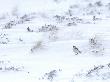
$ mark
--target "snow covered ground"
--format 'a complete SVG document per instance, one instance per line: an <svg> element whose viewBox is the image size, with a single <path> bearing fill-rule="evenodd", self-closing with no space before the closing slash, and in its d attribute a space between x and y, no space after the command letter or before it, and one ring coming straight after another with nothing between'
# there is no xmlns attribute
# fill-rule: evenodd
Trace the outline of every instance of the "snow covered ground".
<svg viewBox="0 0 110 82"><path fill-rule="evenodd" d="M0 11L0 67L0 82L56 82L110 82L110 45L110 1L108 0L52 0L7 0L1 0ZM76 49L72 47L75 45Z"/></svg>

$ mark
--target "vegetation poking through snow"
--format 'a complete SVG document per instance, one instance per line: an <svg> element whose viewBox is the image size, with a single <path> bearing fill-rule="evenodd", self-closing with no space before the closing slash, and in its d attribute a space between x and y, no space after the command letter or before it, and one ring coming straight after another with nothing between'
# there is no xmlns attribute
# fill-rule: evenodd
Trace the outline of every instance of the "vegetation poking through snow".
<svg viewBox="0 0 110 82"><path fill-rule="evenodd" d="M31 49L31 52L35 52L35 51L43 49L45 45L44 46L43 41L37 41Z"/></svg>
<svg viewBox="0 0 110 82"><path fill-rule="evenodd" d="M34 19L36 15L35 13L30 13L32 14L26 14L16 19L10 21L5 24L4 27L5 29L9 29L13 27L14 26L16 26L18 24L22 24L26 22L32 21L32 19Z"/></svg>
<svg viewBox="0 0 110 82"><path fill-rule="evenodd" d="M9 62L11 61L6 61L2 60L1 62L0 60L0 71L5 72L9 71L7 72L12 71L23 71L24 67L24 66L10 65L13 64Z"/></svg>
<svg viewBox="0 0 110 82"><path fill-rule="evenodd" d="M8 34L1 33L0 36L0 44L6 44L10 42L8 38Z"/></svg>
<svg viewBox="0 0 110 82"><path fill-rule="evenodd" d="M39 82L35 80L39 75L39 73L49 68L54 67L60 67L64 68L63 74L59 76L62 76L56 80L58 76L61 69L57 70L51 70L43 75L39 80L46 80L52 82L56 81L61 82L68 82L68 76L70 80L71 76L68 75L74 74L70 72L72 71L76 71L75 72L81 69L85 66L88 66L88 64L94 64L101 61L102 62L110 61L108 60L104 61L105 57L104 59L102 58L102 54L104 58L105 56L105 53L109 54L109 50L105 47L109 48L109 41L104 41L105 45L103 44L103 40L96 36L93 37L88 40L88 37L90 37L92 33L104 33L109 32L109 28L108 27L110 26L108 22L110 18L110 3L104 3L101 1L95 1L91 2L90 0L85 0L88 2L79 3L78 1L78 4L70 3L69 4L67 0L55 0L48 2L45 6L44 11L42 11L44 9L41 6L43 0L41 0L37 13L33 13L21 15L18 14L18 10L17 7L12 10L11 15L4 15L0 16L0 19L6 19L4 20L0 20L1 26L0 25L1 29L3 24L4 25L2 31L0 35L0 42L1 46L0 50L1 54L0 58L8 58L14 61L15 63L20 61L20 63L24 63L29 71L30 72L26 72L30 75L28 76L23 73L23 81L26 77L26 81L34 81ZM105 80L110 79L110 62L109 64L103 65L94 66L94 67L87 70L83 69L86 71L85 73L82 72L76 75L77 80L71 81L74 82L89 82L92 79L101 79ZM25 70L23 66L16 65L10 64L12 63L6 64L4 64L4 61L0 61L0 72L3 71L15 71L13 72ZM55 8L49 8L49 10L47 4L50 4L51 2L52 7L55 6ZM64 3L63 6L66 8L60 10L58 9L62 8L62 2ZM35 53L35 55L31 55L33 52L38 52L39 56ZM31 5L31 0L30 0L26 5ZM80 45L80 47L76 46L71 46L73 45L73 41L74 41L74 45ZM45 50L42 54L42 52L45 47L46 46L47 51ZM81 56L75 56L72 54L79 55L81 54ZM89 55L95 55L93 58ZM97 58L94 57L99 56L101 55L101 57ZM21 80L22 76L17 78ZM104 20L97 21L101 18ZM62 81L62 78L67 80ZM48 46L45 45L46 41ZM32 53L29 53L28 50L32 52ZM88 53L82 53L84 52L90 52ZM32 3L33 9L35 8L34 7ZM85 59L86 54L88 55ZM8 44L9 42L13 44ZM85 81L89 79L90 79L89 81ZM31 9L28 10L31 12ZM2 44L6 44L7 45L2 45ZM107 54L108 58L110 57ZM70 2L73 0L69 0ZM24 3L22 6L24 7ZM65 7L69 7L68 9ZM105 25L103 24L107 24L107 26ZM30 55L29 56L26 55L28 54ZM38 9L33 10L35 11ZM106 18L102 17L105 16ZM34 20L32 19L37 18ZM32 42L37 41L34 43ZM75 65L80 64L77 66ZM110 33L107 34L110 35ZM6 54L9 53L8 55Z"/></svg>
<svg viewBox="0 0 110 82"><path fill-rule="evenodd" d="M37 30L39 30L39 32L43 32L54 31L58 30L57 26L53 25L49 24L51 25L46 25L46 24Z"/></svg>
<svg viewBox="0 0 110 82"><path fill-rule="evenodd" d="M103 6L102 2L101 1L97 1L96 3L95 1L95 5L99 7Z"/></svg>
<svg viewBox="0 0 110 82"><path fill-rule="evenodd" d="M93 66L95 67L91 69L87 72L86 76L89 77L93 78L92 77L94 78L101 79L105 80L110 79L110 71L109 73L110 69L110 63L109 63L105 65L103 65Z"/></svg>
<svg viewBox="0 0 110 82"><path fill-rule="evenodd" d="M55 31L50 31L48 36L49 40L56 41L58 38L57 34L58 30L53 30Z"/></svg>
<svg viewBox="0 0 110 82"><path fill-rule="evenodd" d="M58 15L54 16L55 20L59 23L61 23L65 22L67 26L73 26L78 24L79 23L83 23L83 19L81 19L77 17L69 16L71 17L65 16L61 16Z"/></svg>
<svg viewBox="0 0 110 82"><path fill-rule="evenodd" d="M95 73L99 72L97 71L100 70L104 68L104 66L102 65L98 65L100 66L94 66L94 68L89 70L86 75L88 76L92 76L93 73ZM97 75L98 74L96 74L96 75Z"/></svg>
<svg viewBox="0 0 110 82"><path fill-rule="evenodd" d="M53 70L49 72L44 74L40 79L41 80L45 79L51 81L49 82L53 82L54 79L56 79L54 78L58 76L58 73L62 70L60 69L58 70Z"/></svg>
<svg viewBox="0 0 110 82"><path fill-rule="evenodd" d="M99 65L92 67L94 68L88 68L90 69L86 71L85 69L85 72L81 72L77 74L74 75L72 81L73 82L77 82L78 79L82 80L80 81L83 82L84 79L84 82L87 82L91 80L89 79L96 80L101 80L103 82L103 79L105 81L110 79L110 63L107 64L103 65Z"/></svg>
<svg viewBox="0 0 110 82"><path fill-rule="evenodd" d="M90 51L93 53L91 54L98 55L103 55L104 53L104 47L101 39L96 36L94 36L94 37L89 39L89 41Z"/></svg>
<svg viewBox="0 0 110 82"><path fill-rule="evenodd" d="M3 71L23 71L24 67L22 66L18 67L20 66L7 66L5 67L0 67L0 70Z"/></svg>
<svg viewBox="0 0 110 82"><path fill-rule="evenodd" d="M13 28L11 27L14 26L17 24L15 20L13 21L9 21L9 22L5 24L4 28L7 29Z"/></svg>
<svg viewBox="0 0 110 82"><path fill-rule="evenodd" d="M83 16L92 15L101 15L106 13L104 12L109 12L110 7L109 4L110 3L105 3L104 5L102 1L96 1L94 2L87 2L87 4L77 4L79 5L75 4L70 6L66 13L67 15L72 16L77 15L75 14L85 15Z"/></svg>
<svg viewBox="0 0 110 82"><path fill-rule="evenodd" d="M35 13L30 13L32 14L26 14L19 18L21 19L18 21L18 24L22 24L29 21L33 21L31 20L33 19L37 16L36 15Z"/></svg>

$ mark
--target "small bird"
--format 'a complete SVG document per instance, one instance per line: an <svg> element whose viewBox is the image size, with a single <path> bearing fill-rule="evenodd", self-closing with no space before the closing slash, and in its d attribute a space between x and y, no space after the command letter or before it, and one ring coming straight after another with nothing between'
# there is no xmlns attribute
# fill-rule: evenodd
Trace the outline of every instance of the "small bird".
<svg viewBox="0 0 110 82"><path fill-rule="evenodd" d="M79 50L76 46L73 46L73 53L74 51L75 55L77 55L82 52L80 51Z"/></svg>
<svg viewBox="0 0 110 82"><path fill-rule="evenodd" d="M33 30L31 30L28 26L27 31L29 32L33 32Z"/></svg>

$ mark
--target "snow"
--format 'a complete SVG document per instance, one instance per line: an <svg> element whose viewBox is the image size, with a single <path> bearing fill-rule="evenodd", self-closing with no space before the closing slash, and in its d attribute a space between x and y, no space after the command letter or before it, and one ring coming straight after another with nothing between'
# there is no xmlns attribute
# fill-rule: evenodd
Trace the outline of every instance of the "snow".
<svg viewBox="0 0 110 82"><path fill-rule="evenodd" d="M0 82L56 82L110 82L110 74L109 70L110 70L109 66L110 60L109 61L110 55L109 57L110 51L110 43L109 45L110 37L110 26L109 21L110 23L110 17L107 4L110 3L110 1L108 0L101 0L101 2L104 5L100 7L95 5L92 9L86 6L90 3L94 4L98 1L94 0L39 0L5 0L1 0L0 7L1 8L0 12L0 78ZM92 38L96 37L96 43L95 48L91 47L90 39L94 39ZM73 46L75 46L82 52L77 54L76 56L74 51L73 50ZM87 10L93 10L95 14L86 14L90 11ZM101 69L93 69L96 67L101 66L99 65L105 66ZM72 16L71 17L68 13L67 15L69 8L72 12ZM92 77L87 75L89 71L93 71L91 73ZM75 6L76 4L76 9L69 7L71 6ZM93 20L93 16L96 16L96 20ZM10 28L5 26L10 24ZM31 31L27 30L28 26ZM58 14L59 18L55 18ZM96 13L98 12L102 12L100 14ZM94 52L98 50L97 54ZM55 26L57 29L52 28ZM97 47L96 45L98 45L98 49ZM12 14L15 13L14 15Z"/></svg>

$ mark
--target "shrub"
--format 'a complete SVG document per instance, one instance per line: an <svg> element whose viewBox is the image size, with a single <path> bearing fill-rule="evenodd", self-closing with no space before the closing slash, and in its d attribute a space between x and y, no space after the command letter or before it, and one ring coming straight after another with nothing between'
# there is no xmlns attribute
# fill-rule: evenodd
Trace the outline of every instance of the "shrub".
<svg viewBox="0 0 110 82"><path fill-rule="evenodd" d="M35 18L35 15L33 14L26 14L21 17L20 18L18 22L18 24L24 24L22 23L30 21Z"/></svg>
<svg viewBox="0 0 110 82"><path fill-rule="evenodd" d="M49 40L56 41L58 39L57 32L58 31L52 31L48 33L50 34L48 36Z"/></svg>
<svg viewBox="0 0 110 82"><path fill-rule="evenodd" d="M18 71L22 71L24 68L24 66L11 65L13 64L9 62L11 61L2 60L1 62L0 60L0 71L6 72L9 71L7 72L11 71L15 71L13 72Z"/></svg>
<svg viewBox="0 0 110 82"><path fill-rule="evenodd" d="M14 26L17 24L15 20L14 21L10 21L7 23L6 23L4 28L7 29L13 28L11 27Z"/></svg>
<svg viewBox="0 0 110 82"><path fill-rule="evenodd" d="M58 23L62 23L64 21L65 17L65 16L56 15L55 17L54 15L54 17Z"/></svg>
<svg viewBox="0 0 110 82"><path fill-rule="evenodd" d="M39 30L39 32L43 32L54 31L58 30L59 29L55 26L50 24L51 25L46 25L46 24L37 30Z"/></svg>
<svg viewBox="0 0 110 82"><path fill-rule="evenodd" d="M90 81L91 82L91 78L94 82L94 80L102 80L102 82L103 82L104 79L105 81L110 79L110 63L103 65L99 65L92 67L94 68L89 68L88 70L84 70L82 71L81 69L81 72L74 75L72 81L73 82L78 82L79 79L81 82L83 82L81 81L88 82Z"/></svg>
<svg viewBox="0 0 110 82"><path fill-rule="evenodd" d="M49 72L44 74L41 78L41 80L46 79L50 81L51 82L56 78L54 77L57 77L59 71L61 71L61 69L57 70L53 70Z"/></svg>
<svg viewBox="0 0 110 82"><path fill-rule="evenodd" d="M31 48L31 52L33 52L39 49L42 49L44 46L42 41L37 41L33 47Z"/></svg>
<svg viewBox="0 0 110 82"><path fill-rule="evenodd" d="M90 76L94 75L94 72L97 76L98 71L104 68L106 66L100 65L98 66L93 66L95 67L91 69L87 72L86 76Z"/></svg>
<svg viewBox="0 0 110 82"><path fill-rule="evenodd" d="M54 17L58 23L66 23L67 26L73 26L78 24L79 23L83 23L83 20L81 18L77 17L73 17L72 14L72 10L71 13L69 15L71 14L71 16L67 17L69 16L60 16L58 15L54 16ZM69 9L68 13L70 11Z"/></svg>
<svg viewBox="0 0 110 82"><path fill-rule="evenodd" d="M89 2L88 7L94 7L94 6L91 2L90 4Z"/></svg>
<svg viewBox="0 0 110 82"><path fill-rule="evenodd" d="M68 23L67 26L71 26L78 25L74 22L70 23Z"/></svg>
<svg viewBox="0 0 110 82"><path fill-rule="evenodd" d="M98 1L94 4L99 7L103 6L102 2L100 1Z"/></svg>
<svg viewBox="0 0 110 82"><path fill-rule="evenodd" d="M8 66L10 67L5 67L4 69L1 67L2 70L7 71L22 71L23 67L21 66L22 67L12 66Z"/></svg>
<svg viewBox="0 0 110 82"><path fill-rule="evenodd" d="M0 36L0 44L8 44L6 43L10 42L8 38L8 35L3 33L1 33Z"/></svg>
<svg viewBox="0 0 110 82"><path fill-rule="evenodd" d="M89 41L90 51L93 53L91 54L98 55L103 55L104 53L104 48L101 40L96 36L94 37L89 39Z"/></svg>
<svg viewBox="0 0 110 82"><path fill-rule="evenodd" d="M32 14L26 14L16 19L10 21L5 24L4 27L5 29L9 29L12 28L12 27L17 25L18 24L22 24L26 22L30 21L35 18L35 13L30 13Z"/></svg>
<svg viewBox="0 0 110 82"><path fill-rule="evenodd" d="M110 78L110 71L109 73L110 68L110 66L109 68L110 62L109 64L103 65L94 66L94 68L90 69L86 74L87 77L99 79L106 80Z"/></svg>

